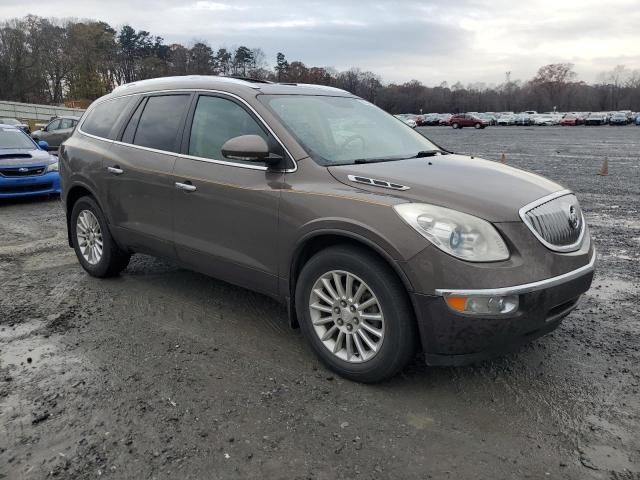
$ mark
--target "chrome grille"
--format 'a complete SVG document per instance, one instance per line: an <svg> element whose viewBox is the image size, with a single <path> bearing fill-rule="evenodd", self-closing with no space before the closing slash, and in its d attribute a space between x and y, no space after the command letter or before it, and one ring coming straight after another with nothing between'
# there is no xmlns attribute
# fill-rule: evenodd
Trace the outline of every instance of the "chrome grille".
<svg viewBox="0 0 640 480"><path fill-rule="evenodd" d="M577 197L566 190L541 199L524 207L520 212L520 216L535 235L544 245L553 250L566 252L576 250L581 244L585 229L583 215Z"/></svg>

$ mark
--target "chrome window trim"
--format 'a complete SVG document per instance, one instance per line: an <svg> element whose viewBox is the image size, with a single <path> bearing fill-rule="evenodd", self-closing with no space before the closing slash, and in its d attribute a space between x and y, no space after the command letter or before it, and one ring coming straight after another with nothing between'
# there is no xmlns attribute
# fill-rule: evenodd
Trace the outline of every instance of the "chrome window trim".
<svg viewBox="0 0 640 480"><path fill-rule="evenodd" d="M594 270L596 258L596 251L594 247L591 259L588 264L569 272L543 280L515 286L487 289L436 289L434 294L442 296L501 296L521 294L527 293L556 286L579 277Z"/></svg>
<svg viewBox="0 0 640 480"><path fill-rule="evenodd" d="M545 196L526 205L519 209L519 215L522 220L529 229L542 244L547 248L553 251L560 252L569 252L577 250L581 245L583 241L587 227L582 210L581 208L581 231L578 240L571 245L558 246L548 242L538 233L529 219L526 215L527 212L543 204L566 195L576 195L573 191L566 189Z"/></svg>
<svg viewBox="0 0 640 480"><path fill-rule="evenodd" d="M106 99L96 103L86 112L76 130L83 135L110 143L167 155L175 156L181 158L241 168L266 171L268 170L286 173L292 173L298 170L298 164L284 144L260 114L245 100L241 97L232 93L219 90L193 88L195 89L179 89L157 90L132 93ZM261 165L249 165L226 160L221 160L195 156L150 148L109 139L90 134L81 129L88 115L97 105L120 98L133 96L146 95L161 93L182 93L210 93L219 94L233 98L239 101L253 113L280 145L294 164L293 168L275 170Z"/></svg>

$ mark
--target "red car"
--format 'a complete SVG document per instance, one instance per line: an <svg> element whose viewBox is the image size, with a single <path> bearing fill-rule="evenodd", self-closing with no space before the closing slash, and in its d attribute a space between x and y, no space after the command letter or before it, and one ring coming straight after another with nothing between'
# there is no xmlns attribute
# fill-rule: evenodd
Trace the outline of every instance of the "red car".
<svg viewBox="0 0 640 480"><path fill-rule="evenodd" d="M572 115L568 115L561 119L560 124L560 125L565 126L574 126L578 125L578 119L576 116Z"/></svg>
<svg viewBox="0 0 640 480"><path fill-rule="evenodd" d="M472 114L457 114L450 117L449 124L455 129L466 127L473 127L477 129L483 129L491 124L489 121Z"/></svg>

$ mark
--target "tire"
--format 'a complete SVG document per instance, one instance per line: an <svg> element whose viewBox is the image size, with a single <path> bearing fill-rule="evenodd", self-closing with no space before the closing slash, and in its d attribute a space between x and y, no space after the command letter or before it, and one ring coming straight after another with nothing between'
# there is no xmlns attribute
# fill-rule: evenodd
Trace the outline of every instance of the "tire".
<svg viewBox="0 0 640 480"><path fill-rule="evenodd" d="M458 123L453 123L452 126L453 129L457 129L461 127L460 126Z"/></svg>
<svg viewBox="0 0 640 480"><path fill-rule="evenodd" d="M130 254L122 250L117 246L110 233L104 214L94 199L88 196L83 196L77 200L73 207L70 220L71 235L73 247L81 266L92 276L102 278L116 276L129 264ZM88 231L92 236L91 241L98 246L98 241L102 240L102 251L100 255L89 255L88 259L81 249L79 234L87 239ZM80 227L78 218L82 215ZM84 224L85 233L81 232ZM90 251L85 247L85 252Z"/></svg>
<svg viewBox="0 0 640 480"><path fill-rule="evenodd" d="M339 375L351 380L364 383L380 382L396 374L415 356L417 345L417 331L413 312L406 290L391 268L378 257L361 248L350 246L335 246L319 252L304 265L296 285L295 298L296 312L304 337L325 365ZM335 295L324 295L334 303L330 308L325 300L320 300L316 292L323 289L321 281L323 276L327 277ZM336 272L341 276L342 297L332 274ZM358 322L355 317L362 315L381 317L381 321L362 319ZM354 298L362 285L369 289L358 299ZM346 292L348 275L352 276L351 295ZM369 349L364 336L377 345L377 350ZM333 330L332 338L322 341L321 336ZM358 306L371 303L372 299L378 302L372 306L364 308ZM377 336L369 333L371 325L378 331ZM327 309L321 312L311 304ZM341 348L335 353L336 342ZM341 307L340 298L345 302Z"/></svg>
<svg viewBox="0 0 640 480"><path fill-rule="evenodd" d="M483 126L479 123L475 123L474 126L475 129L481 129L482 127Z"/></svg>

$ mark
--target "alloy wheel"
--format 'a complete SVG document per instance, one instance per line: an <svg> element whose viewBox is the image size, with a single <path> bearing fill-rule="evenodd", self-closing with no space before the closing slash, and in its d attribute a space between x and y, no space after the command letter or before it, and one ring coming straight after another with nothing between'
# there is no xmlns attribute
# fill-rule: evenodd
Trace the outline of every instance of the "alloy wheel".
<svg viewBox="0 0 640 480"><path fill-rule="evenodd" d="M82 210L78 215L76 225L76 233L79 249L84 259L91 265L95 265L101 260L103 253L103 237L99 222L93 212L89 210Z"/></svg>
<svg viewBox="0 0 640 480"><path fill-rule="evenodd" d="M314 331L323 344L334 356L351 363L360 363L370 360L379 352L385 337L385 322L381 304L374 292L361 278L347 271L333 270L322 275L314 284L309 299L309 309Z"/></svg>

